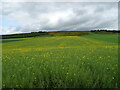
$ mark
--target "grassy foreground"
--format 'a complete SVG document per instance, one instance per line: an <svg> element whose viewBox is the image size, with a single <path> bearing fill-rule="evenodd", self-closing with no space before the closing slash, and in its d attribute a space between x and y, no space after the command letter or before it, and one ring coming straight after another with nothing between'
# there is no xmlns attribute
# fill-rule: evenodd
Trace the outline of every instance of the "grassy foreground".
<svg viewBox="0 0 120 90"><path fill-rule="evenodd" d="M42 37L14 39L4 39L2 44L3 44L2 68L4 69L2 71L3 75L3 88L116 88L118 87L117 83L118 77L118 42L117 35L90 35L88 36L76 36L46 37Z"/></svg>

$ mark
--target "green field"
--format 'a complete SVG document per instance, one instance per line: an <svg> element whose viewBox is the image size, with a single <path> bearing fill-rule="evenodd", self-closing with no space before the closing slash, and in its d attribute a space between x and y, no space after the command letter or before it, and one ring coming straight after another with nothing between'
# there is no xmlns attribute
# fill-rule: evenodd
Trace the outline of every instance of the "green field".
<svg viewBox="0 0 120 90"><path fill-rule="evenodd" d="M118 79L118 35L116 34L92 34L94 35L78 36L70 36L38 37L27 38L7 39L3 39L2 56L2 69L3 67L2 74L3 72L2 77L3 81L2 84L3 88L116 88L118 87L117 83Z"/></svg>

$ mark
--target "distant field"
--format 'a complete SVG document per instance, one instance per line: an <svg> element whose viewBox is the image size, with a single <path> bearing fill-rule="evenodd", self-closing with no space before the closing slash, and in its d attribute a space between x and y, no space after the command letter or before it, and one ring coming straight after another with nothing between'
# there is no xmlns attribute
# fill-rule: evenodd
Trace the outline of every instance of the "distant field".
<svg viewBox="0 0 120 90"><path fill-rule="evenodd" d="M3 73L2 78L3 76L3 88L116 88L118 87L117 83L118 79L118 35L116 34L92 34L94 35L78 36L70 36L38 37L27 38L7 39L3 39L2 45L3 44L2 50L3 48L2 64L3 68L2 73Z"/></svg>

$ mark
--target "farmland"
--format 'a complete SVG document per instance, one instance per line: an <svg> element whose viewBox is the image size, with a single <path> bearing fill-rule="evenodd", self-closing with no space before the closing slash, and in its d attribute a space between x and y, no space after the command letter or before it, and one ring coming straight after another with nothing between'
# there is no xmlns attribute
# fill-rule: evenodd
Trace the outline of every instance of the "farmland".
<svg viewBox="0 0 120 90"><path fill-rule="evenodd" d="M2 50L2 80L3 78L2 87L5 88L116 88L118 87L117 83L118 79L118 35L116 34L92 34L94 35L76 36L65 36L41 37L21 38L7 39L3 39L2 44L3 45Z"/></svg>

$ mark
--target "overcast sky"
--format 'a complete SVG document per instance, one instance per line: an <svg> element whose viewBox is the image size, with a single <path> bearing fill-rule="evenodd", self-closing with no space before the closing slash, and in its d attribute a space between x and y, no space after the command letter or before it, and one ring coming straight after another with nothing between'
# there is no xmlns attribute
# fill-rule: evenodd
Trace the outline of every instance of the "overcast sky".
<svg viewBox="0 0 120 90"><path fill-rule="evenodd" d="M118 29L118 3L116 2L102 2L104 3L96 2L90 2L92 3L84 2L86 3L78 2L73 2L69 3L61 2L53 3L55 2L44 2L46 3L40 2L6 2L2 3L3 8L1 9L0 10L3 10L2 15L3 16L2 21L2 33L0 30L0 33L5 34L22 33L31 32L35 32L43 30L49 30L47 31L54 30L60 30L67 31L72 30L76 31L98 29Z"/></svg>

